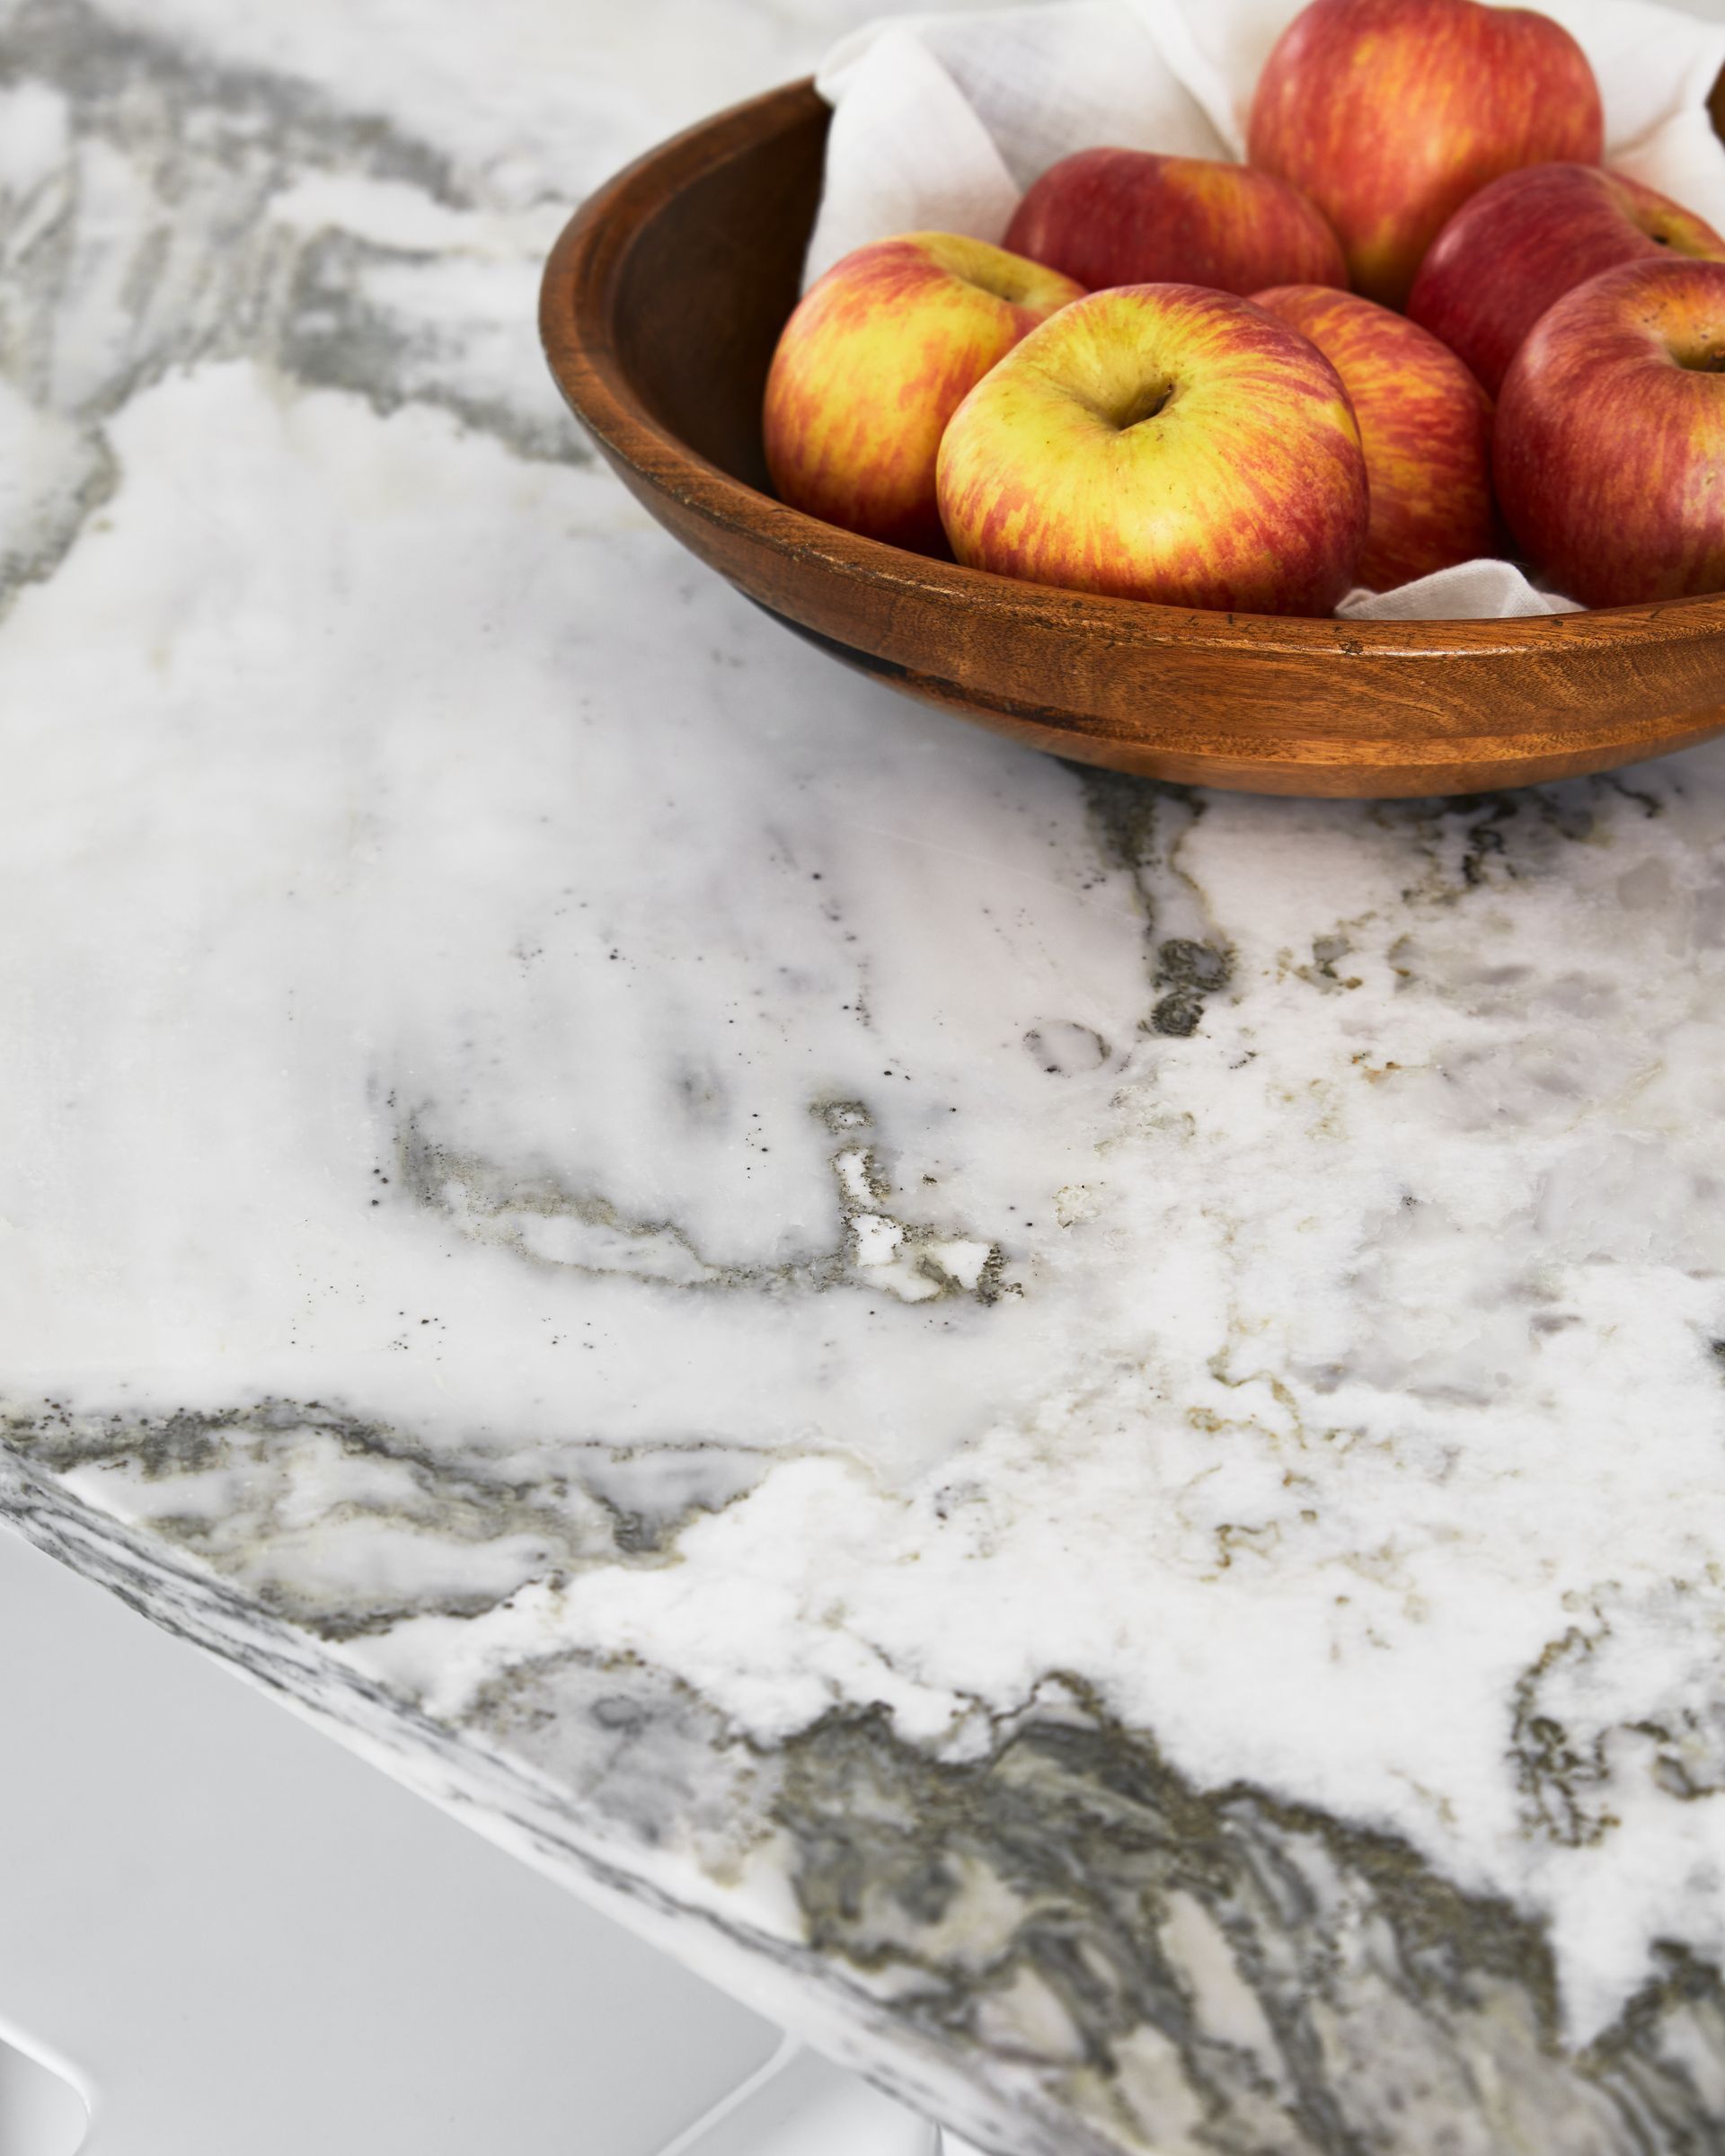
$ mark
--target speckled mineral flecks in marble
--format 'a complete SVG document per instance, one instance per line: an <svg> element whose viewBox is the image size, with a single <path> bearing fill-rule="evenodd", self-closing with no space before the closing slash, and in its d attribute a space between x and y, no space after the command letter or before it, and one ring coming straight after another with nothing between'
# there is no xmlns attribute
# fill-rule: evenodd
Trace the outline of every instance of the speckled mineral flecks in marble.
<svg viewBox="0 0 1725 2156"><path fill-rule="evenodd" d="M571 198L658 131L805 63L863 6L303 7L0 5L0 879L2 1504L36 1537L344 1729L391 1766L996 2148L1065 2152L1687 2152L1725 2137L1725 747L1603 781L1468 802L1322 807L1189 793L1072 771L918 711L783 635L648 526L557 412L531 339L535 267Z"/></svg>

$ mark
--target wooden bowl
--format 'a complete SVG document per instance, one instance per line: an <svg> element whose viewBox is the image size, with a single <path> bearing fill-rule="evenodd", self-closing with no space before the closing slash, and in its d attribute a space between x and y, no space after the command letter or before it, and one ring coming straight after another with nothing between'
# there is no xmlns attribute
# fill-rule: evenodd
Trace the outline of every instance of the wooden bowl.
<svg viewBox="0 0 1725 2156"><path fill-rule="evenodd" d="M1701 741L1725 729L1725 596L1532 619L1402 623L1218 614L1101 597L1002 579L852 535L782 505L767 490L758 415L771 351L793 304L819 191L828 109L804 81L719 114L652 151L606 185L571 219L550 256L542 289L541 328L551 368L567 401L632 493L686 547L792 630L898 689L1043 749L1157 779L1281 794L1384 797L1477 791L1602 770Z"/></svg>

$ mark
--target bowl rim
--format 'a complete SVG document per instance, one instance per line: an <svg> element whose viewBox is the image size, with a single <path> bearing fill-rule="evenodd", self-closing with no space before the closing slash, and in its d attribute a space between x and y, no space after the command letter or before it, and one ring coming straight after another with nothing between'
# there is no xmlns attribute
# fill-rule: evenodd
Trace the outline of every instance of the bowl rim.
<svg viewBox="0 0 1725 2156"><path fill-rule="evenodd" d="M635 393L620 359L611 322L615 288L629 248L650 216L684 186L778 130L831 110L806 76L710 115L646 151L589 196L567 220L546 262L540 292L540 333L551 371L568 404L605 451L721 531L742 531L778 555L891 595L936 596L1000 623L1047 628L1051 601L1059 606L1061 630L1152 649L1175 645L1264 654L1477 658L1549 651L1554 642L1603 652L1716 638L1725 627L1725 593L1537 616L1389 621L1206 611L1040 585L920 555L816 519L722 471L656 420Z"/></svg>

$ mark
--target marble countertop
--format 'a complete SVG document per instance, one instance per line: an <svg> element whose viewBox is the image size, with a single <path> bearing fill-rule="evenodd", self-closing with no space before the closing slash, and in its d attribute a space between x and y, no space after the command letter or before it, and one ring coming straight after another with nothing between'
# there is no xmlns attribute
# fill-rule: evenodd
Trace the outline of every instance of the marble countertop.
<svg viewBox="0 0 1725 2156"><path fill-rule="evenodd" d="M790 639L677 552L595 464L544 379L532 326L538 263L573 199L672 125L806 66L871 0L0 0L0 1507L27 1533L836 2053L1000 2151L1275 2156L1679 2156L1725 2136L1725 745L1610 779L1473 801L1327 807L1204 794L1083 773L901 702Z"/></svg>

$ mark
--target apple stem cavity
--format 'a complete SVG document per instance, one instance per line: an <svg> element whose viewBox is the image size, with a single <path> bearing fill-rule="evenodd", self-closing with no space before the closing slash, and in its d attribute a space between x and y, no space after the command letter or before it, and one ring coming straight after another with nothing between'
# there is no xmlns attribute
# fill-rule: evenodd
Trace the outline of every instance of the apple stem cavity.
<svg viewBox="0 0 1725 2156"><path fill-rule="evenodd" d="M1002 263L992 273L969 271L961 276L960 281L990 297L1015 306L1024 304L1032 295L1031 280L1014 272L1009 265Z"/></svg>
<svg viewBox="0 0 1725 2156"><path fill-rule="evenodd" d="M1163 411L1175 393L1174 384L1165 382L1146 384L1114 419L1119 430L1123 432L1156 417Z"/></svg>

